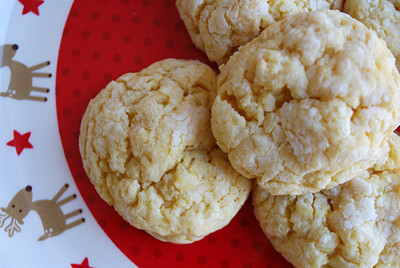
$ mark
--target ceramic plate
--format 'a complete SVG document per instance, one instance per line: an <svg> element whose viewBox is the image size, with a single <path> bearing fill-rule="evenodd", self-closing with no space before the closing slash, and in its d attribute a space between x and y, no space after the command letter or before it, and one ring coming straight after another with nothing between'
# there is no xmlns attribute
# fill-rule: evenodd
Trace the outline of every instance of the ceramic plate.
<svg viewBox="0 0 400 268"><path fill-rule="evenodd" d="M135 72L158 60L168 58L197 59L211 65L203 54L194 47L178 14L174 1L150 0L105 0L91 1L7 0L0 3L0 268L19 267L74 267L72 268L142 267L290 267L268 242L255 220L249 200L227 227L212 234L200 241L189 245L176 245L159 241L127 224L121 217L98 196L83 170L78 148L79 127L81 118L89 101L109 82L127 72Z"/></svg>

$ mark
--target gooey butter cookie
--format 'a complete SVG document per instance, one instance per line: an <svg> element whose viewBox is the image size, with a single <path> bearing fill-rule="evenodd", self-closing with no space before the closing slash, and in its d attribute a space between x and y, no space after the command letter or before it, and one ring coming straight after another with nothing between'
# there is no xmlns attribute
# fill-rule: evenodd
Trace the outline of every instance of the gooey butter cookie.
<svg viewBox="0 0 400 268"><path fill-rule="evenodd" d="M147 232L158 239L178 243L189 243L201 239L208 234L227 225L236 214L248 197L251 187L250 181L238 174L230 165L226 155L218 148L211 132L210 119L210 109L216 93L216 73L207 65L194 61L168 59L153 64L139 72L126 74L108 84L89 104L82 121L79 142L84 167L89 178L102 198L115 208L122 217L134 226Z"/></svg>

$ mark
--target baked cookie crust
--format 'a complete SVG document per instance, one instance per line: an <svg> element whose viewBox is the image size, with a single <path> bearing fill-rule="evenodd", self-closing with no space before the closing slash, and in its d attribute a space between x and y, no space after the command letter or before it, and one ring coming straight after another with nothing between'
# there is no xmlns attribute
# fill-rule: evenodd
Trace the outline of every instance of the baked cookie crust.
<svg viewBox="0 0 400 268"><path fill-rule="evenodd" d="M383 40L361 23L340 11L320 10L290 16L272 25L233 55L227 63L220 67L221 71L218 80L218 94L212 108L212 129L218 144L228 155L233 167L244 176L257 179L259 185L273 194L281 195L310 193L333 187L345 182L372 165L377 158L381 148L395 128L399 125L400 97L400 77L394 63L394 58Z"/></svg>
<svg viewBox="0 0 400 268"><path fill-rule="evenodd" d="M400 0L371 0L367 1L363 0L346 0L343 11L365 24L368 27L376 32L378 36L386 41L388 47L391 51L396 59L396 65L400 73Z"/></svg>
<svg viewBox="0 0 400 268"><path fill-rule="evenodd" d="M278 0L271 1L265 0L177 0L176 5L179 11L181 17L196 47L205 52L210 60L215 62L219 65L225 63L229 58L240 46L245 44L258 35L260 32L271 24L289 15L321 9L341 9L343 0L302 0L298 1Z"/></svg>
<svg viewBox="0 0 400 268"><path fill-rule="evenodd" d="M400 139L397 135L392 134L381 158L373 167L363 172L355 178L339 186L318 193L295 196L274 196L256 185L253 194L253 201L255 214L263 230L277 251L296 267L399 267L400 262Z"/></svg>
<svg viewBox="0 0 400 268"><path fill-rule="evenodd" d="M85 170L89 178L102 198L115 208L122 217L137 228L144 230L158 239L175 243L191 243L227 225L236 214L248 197L252 184L232 168L225 154L217 147L211 131L210 120L210 109L216 93L216 73L208 66L197 61L168 59L153 64L139 72L126 74L108 84L89 104L82 120L79 140L80 150Z"/></svg>

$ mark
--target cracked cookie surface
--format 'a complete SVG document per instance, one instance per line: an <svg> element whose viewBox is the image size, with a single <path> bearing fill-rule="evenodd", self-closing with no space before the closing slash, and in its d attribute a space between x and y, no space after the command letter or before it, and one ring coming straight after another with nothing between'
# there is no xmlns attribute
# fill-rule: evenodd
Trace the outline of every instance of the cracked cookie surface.
<svg viewBox="0 0 400 268"><path fill-rule="evenodd" d="M273 194L299 194L317 192L343 183L372 165L377 158L380 148L387 140L390 134L399 125L400 97L400 77L394 64L394 59L384 42L374 32L346 14L336 11L325 10L297 14L286 18L272 25L233 55L222 68L218 80L218 94L212 108L212 130L220 148L227 153L233 167L247 178L256 178L259 185Z"/></svg>
<svg viewBox="0 0 400 268"><path fill-rule="evenodd" d="M386 41L388 47L396 58L396 65L400 73L400 0L372 0L368 1L362 0L346 0L343 11L365 24L368 27L376 32L378 36Z"/></svg>
<svg viewBox="0 0 400 268"><path fill-rule="evenodd" d="M153 64L139 72L126 74L111 82L90 102L82 120L79 140L80 150L85 170L89 178L102 198L115 208L118 213L134 226L147 232L158 239L178 243L188 243L201 239L206 235L223 227L229 223L248 197L252 184L232 168L225 154L217 147L211 131L210 120L210 109L216 93L216 73L208 66L197 61L167 59Z"/></svg>
<svg viewBox="0 0 400 268"><path fill-rule="evenodd" d="M302 0L298 1L278 0L269 1L263 0L177 0L176 4L182 19L195 45L206 53L209 59L220 65L226 62L229 58L240 46L245 44L258 35L260 32L271 24L287 16L301 12L306 12L321 9L341 9L343 0Z"/></svg>
<svg viewBox="0 0 400 268"><path fill-rule="evenodd" d="M253 202L255 214L260 223L261 227L275 248L279 252L296 267L399 267L400 261L400 139L396 134L392 134L386 147L385 152L378 162L371 168L364 171L354 179L336 187L318 193L295 196L273 196L256 185L253 195Z"/></svg>

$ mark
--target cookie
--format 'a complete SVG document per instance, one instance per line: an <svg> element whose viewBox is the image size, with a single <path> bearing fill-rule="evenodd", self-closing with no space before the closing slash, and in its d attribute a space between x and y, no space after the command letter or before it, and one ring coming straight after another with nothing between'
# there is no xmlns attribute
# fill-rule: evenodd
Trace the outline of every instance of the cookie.
<svg viewBox="0 0 400 268"><path fill-rule="evenodd" d="M341 9L343 0L304 0L296 1L280 0L276 1L256 0L177 0L176 3L180 15L188 31L195 46L206 53L209 59L220 65L226 62L229 58L240 46L245 44L258 35L264 29L271 24L289 15L320 9Z"/></svg>
<svg viewBox="0 0 400 268"><path fill-rule="evenodd" d="M343 11L365 24L368 27L376 32L378 36L386 41L388 47L391 51L396 59L396 66L400 72L400 0L371 0L367 1L363 0L346 0Z"/></svg>
<svg viewBox="0 0 400 268"><path fill-rule="evenodd" d="M399 125L400 97L400 76L394 64L394 59L383 40L361 23L340 11L320 10L290 16L270 26L248 44L239 49L222 68L218 80L218 94L212 108L212 130L221 149L227 153L233 167L248 178L257 178L257 182L272 194L299 194L310 193L333 187L345 182L373 164L377 157L380 149L394 129Z"/></svg>
<svg viewBox="0 0 400 268"><path fill-rule="evenodd" d="M389 140L389 151L371 168L364 171L354 179L331 189L316 193L297 196L274 196L256 185L253 194L253 201L255 214L264 232L277 251L296 267L400 267L400 140L396 134L392 134Z"/></svg>
<svg viewBox="0 0 400 268"><path fill-rule="evenodd" d="M144 230L158 239L175 243L188 243L198 240L228 224L241 207L249 195L251 183L232 168L225 154L217 147L210 128L210 109L216 93L216 73L208 66L197 61L167 59L153 64L139 72L126 74L108 84L89 104L82 120L79 141L80 151L86 173L101 197L116 209L121 216L135 227Z"/></svg>

